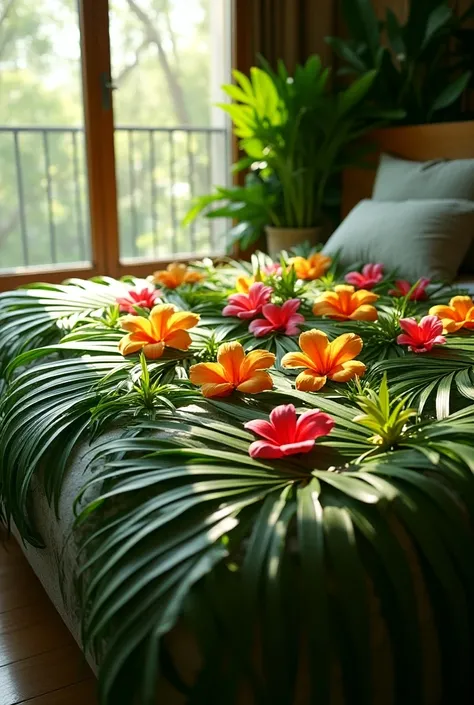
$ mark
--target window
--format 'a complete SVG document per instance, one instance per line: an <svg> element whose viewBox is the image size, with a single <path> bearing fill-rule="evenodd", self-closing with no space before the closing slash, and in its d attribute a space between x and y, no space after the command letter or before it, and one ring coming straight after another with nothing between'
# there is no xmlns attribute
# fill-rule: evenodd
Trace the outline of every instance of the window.
<svg viewBox="0 0 474 705"><path fill-rule="evenodd" d="M112 0L108 3L82 0L77 7L75 0L0 0L0 157L3 165L0 174L0 288L42 277L58 280L70 275L85 276L102 273L118 276L128 271L149 272L155 262L224 252L226 224L203 219L184 229L181 223L192 197L210 191L215 184L226 184L229 168L229 134L224 115L214 104L221 99L220 85L230 79L230 0Z"/></svg>

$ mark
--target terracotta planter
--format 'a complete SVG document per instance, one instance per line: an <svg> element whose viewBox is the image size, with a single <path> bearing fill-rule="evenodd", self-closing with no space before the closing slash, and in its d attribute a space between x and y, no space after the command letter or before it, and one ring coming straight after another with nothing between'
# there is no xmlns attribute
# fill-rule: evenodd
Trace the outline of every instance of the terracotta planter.
<svg viewBox="0 0 474 705"><path fill-rule="evenodd" d="M305 243L307 241L312 245L316 243L321 239L322 231L322 227L300 228L281 228L270 226L266 226L267 249L269 255L273 258L277 257L281 250L288 250L297 245Z"/></svg>

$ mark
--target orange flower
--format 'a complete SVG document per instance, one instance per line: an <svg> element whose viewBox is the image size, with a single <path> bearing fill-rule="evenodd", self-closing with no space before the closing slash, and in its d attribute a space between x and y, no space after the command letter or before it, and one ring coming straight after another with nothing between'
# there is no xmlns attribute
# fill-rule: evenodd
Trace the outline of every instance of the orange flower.
<svg viewBox="0 0 474 705"><path fill-rule="evenodd" d="M437 316L442 320L444 331L450 333L455 332L464 327L470 329L474 329L474 302L469 296L455 296L450 300L449 305L437 305L430 308L429 314Z"/></svg>
<svg viewBox="0 0 474 705"><path fill-rule="evenodd" d="M204 275L196 271L189 269L185 264L176 262L169 264L166 270L159 270L153 273L153 280L170 289L174 289L183 284L191 284L199 282L205 278Z"/></svg>
<svg viewBox="0 0 474 705"><path fill-rule="evenodd" d="M315 301L313 308L313 314L320 316L326 315L334 319L344 320L349 319L355 320L376 321L378 316L377 311L372 304L379 298L377 294L363 289L355 291L354 286L344 285L338 285L331 291L324 292Z"/></svg>
<svg viewBox="0 0 474 705"><path fill-rule="evenodd" d="M166 347L182 350L187 350L191 344L191 338L187 330L196 326L200 319L200 315L184 311L177 311L172 304L160 304L152 309L149 318L132 315L124 317L120 322L123 329L129 331L129 334L123 337L119 344L120 353L125 356L142 350L148 359L157 359L161 357Z"/></svg>
<svg viewBox="0 0 474 705"><path fill-rule="evenodd" d="M288 264L292 264L299 279L306 280L314 280L320 278L328 269L331 263L331 258L321 253L316 253L307 258L299 256L290 259Z"/></svg>
<svg viewBox="0 0 474 705"><path fill-rule="evenodd" d="M247 294L249 293L250 288L256 281L254 276L248 276L242 275L237 278L236 282L236 286L237 292Z"/></svg>
<svg viewBox="0 0 474 705"><path fill-rule="evenodd" d="M320 330L314 329L301 334L299 338L299 345L302 352L287 353L282 359L282 366L286 368L307 368L296 377L296 389L303 391L318 391L325 385L328 378L336 382L346 382L357 376L362 376L366 370L365 364L354 359L361 351L363 343L360 337L353 333L343 334L330 343L327 335Z"/></svg>
<svg viewBox="0 0 474 705"><path fill-rule="evenodd" d="M273 384L270 375L265 370L273 365L275 361L275 355L265 350L253 350L246 355L241 344L237 342L229 342L219 346L216 363L201 363L194 365L190 368L190 382L202 386L202 392L205 397L215 397L228 396L235 389L241 392L254 394L272 389Z"/></svg>

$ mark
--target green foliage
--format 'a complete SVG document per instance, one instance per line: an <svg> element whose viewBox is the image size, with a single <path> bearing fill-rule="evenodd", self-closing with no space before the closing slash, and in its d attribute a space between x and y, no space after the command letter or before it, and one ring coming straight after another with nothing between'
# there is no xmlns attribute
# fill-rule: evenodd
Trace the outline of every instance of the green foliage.
<svg viewBox="0 0 474 705"><path fill-rule="evenodd" d="M435 299L415 303L386 296L390 282L380 284L379 320L338 322L310 316L312 298L342 278L336 262L329 281L299 282L282 254L283 275L267 271L270 260L260 252L248 263L227 262L218 268L203 262L206 281L169 292L167 299L181 308L202 312L188 352L169 350L155 362L137 354L124 359L117 349L123 333L115 299L124 282L75 280L62 286L42 285L1 295L0 324L7 332L3 354L4 391L0 403L0 495L6 522L14 523L25 541L41 546L30 489L39 482L57 510L64 480L79 444L90 443L90 467L75 505L74 539L80 544L77 581L84 644L99 663L99 700L102 705L155 705L157 681L192 705L237 705L242 691L257 705L289 705L297 691L304 703L327 702L339 692L353 705L437 702L470 703L474 618L474 567L466 558L474 546L474 338L471 332L448 336L447 346L419 356L396 344L399 316L425 314L433 302L445 301L455 292L434 285L428 289ZM297 348L296 338L279 333L255 340L248 332L248 323L221 315L227 297L242 273L273 284L275 302L299 296L306 316L302 329L321 328L332 339L346 331L360 334L368 372L360 382L327 384L318 394L298 391L288 371L272 370L273 390L256 396L236 392L225 398L205 399L187 377L193 362L214 361L220 342L239 340L248 348L272 348L278 356ZM277 405L293 403L300 412L317 409L333 416L333 432L317 440L311 453L267 460L252 459L247 451L255 436L243 427L248 420L265 419Z"/></svg>
<svg viewBox="0 0 474 705"><path fill-rule="evenodd" d="M233 231L237 239L243 238L245 246L255 241L265 224L280 227L311 227L321 224L329 190L334 178L349 164L353 163L350 147L357 138L387 118L397 119L403 114L375 109L367 99L376 76L376 71L368 71L349 86L334 94L329 84L330 70L324 68L319 56L311 56L304 65L298 65L291 77L280 60L277 73L262 59L263 68L251 67L249 78L237 70L233 72L235 84L223 86L223 90L234 102L219 105L231 118L244 158L233 167L235 171L249 168L254 175L247 194L242 188L228 189L219 188L212 194L198 197L184 222L188 222L203 212L209 217L230 216L240 223ZM215 202L223 202L223 208L210 208Z"/></svg>
<svg viewBox="0 0 474 705"><path fill-rule="evenodd" d="M390 448L396 445L405 430L407 424L416 414L415 410L406 408L406 398L391 399L386 375L384 375L380 384L378 392L370 388L360 392L357 398L358 405L364 413L355 417L354 421L362 424L375 433L369 440L375 444Z"/></svg>
<svg viewBox="0 0 474 705"><path fill-rule="evenodd" d="M384 20L379 22L371 0L343 0L342 7L350 35L348 40L337 37L327 38L328 42L345 64L341 72L345 75L364 75L371 70L377 73L369 96L383 109L402 109L405 113L405 120L408 125L459 118L459 101L471 78L473 72L465 69L472 67L459 44L458 31L473 12L474 5L463 17L458 17L447 0L411 0L408 18L402 25L391 8L387 8Z"/></svg>

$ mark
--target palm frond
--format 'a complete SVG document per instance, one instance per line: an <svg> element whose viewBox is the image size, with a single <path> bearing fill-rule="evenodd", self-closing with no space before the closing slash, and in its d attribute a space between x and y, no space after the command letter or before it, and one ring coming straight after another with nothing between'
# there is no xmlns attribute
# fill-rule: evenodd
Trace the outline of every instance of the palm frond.
<svg viewBox="0 0 474 705"><path fill-rule="evenodd" d="M124 703L138 696L144 704L154 702L160 637L175 624L179 613L173 609L175 591L179 592L184 615L186 600L206 600L209 583L189 579L181 593L182 579L198 561L204 561L205 571L219 576L221 604L205 603L219 627L220 655L206 642L202 653L213 654L214 680L204 677L211 665L205 662L193 696L194 683L187 680L180 653L173 653L174 667L189 690L190 703L214 702L211 688L226 678L231 703L236 691L229 685L245 682L260 702L288 703L288 694L298 688L298 663L307 662L314 696L333 691L335 662L342 670L344 686L361 703L372 702L374 683L368 674L385 660L371 649L375 589L380 606L376 618L386 622L395 669L393 686L406 703L419 703L427 657L422 662L420 649L428 646L418 625L427 619L416 582L422 581L429 598L435 634L457 639L453 654L443 647L443 676L458 692L468 684L468 623L460 617L470 613L466 600L474 585L472 567L460 565L462 553L472 542L471 530L449 485L454 475L447 469L440 484L433 476L444 472L416 449L396 451L358 466L349 460L336 472L318 471L291 461L253 461L246 452L252 436L242 429L241 422L223 422L221 405L216 423L205 408L197 415L178 411L138 425L130 437L102 444L94 450L94 461L102 468L83 490L88 496L95 486L98 495L78 516L78 529L84 536L84 626L84 642L97 653L101 666L101 698L104 703L118 702L130 665L134 664L135 682ZM463 460L457 459L458 472L465 473ZM283 671L277 678L273 670L276 662ZM418 553L428 557L427 564L418 562ZM197 642L206 641L198 629ZM173 620L163 618L171 609Z"/></svg>

